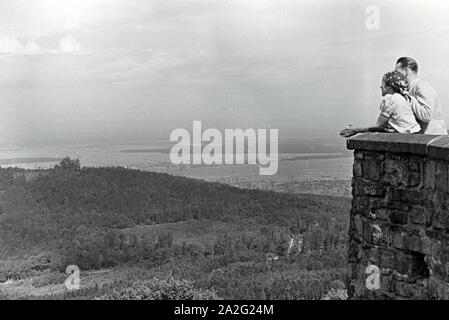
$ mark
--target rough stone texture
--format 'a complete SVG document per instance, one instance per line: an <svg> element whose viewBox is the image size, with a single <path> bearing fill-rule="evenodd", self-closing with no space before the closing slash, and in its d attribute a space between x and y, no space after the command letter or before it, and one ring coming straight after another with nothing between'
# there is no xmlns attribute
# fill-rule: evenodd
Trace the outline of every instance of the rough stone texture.
<svg viewBox="0 0 449 320"><path fill-rule="evenodd" d="M350 268L348 283L349 296L354 299L449 299L449 136L412 135L400 134L369 133L356 136L348 140L348 148L354 150L353 186L353 199L350 220L348 260ZM380 271L380 288L369 290L366 285L367 274L365 269L370 265L376 265Z"/></svg>

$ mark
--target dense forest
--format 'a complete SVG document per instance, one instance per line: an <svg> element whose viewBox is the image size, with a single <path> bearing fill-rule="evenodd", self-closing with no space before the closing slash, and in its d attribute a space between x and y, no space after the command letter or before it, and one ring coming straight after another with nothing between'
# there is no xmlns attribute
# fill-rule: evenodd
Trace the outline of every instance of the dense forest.
<svg viewBox="0 0 449 320"><path fill-rule="evenodd" d="M81 168L79 162L67 158L52 170L29 171L18 169L0 169L0 298L21 298L126 299L338 299L343 295L346 270L346 240L350 199L310 195L302 195L236 188L222 184L122 168ZM76 265L83 271L81 290L69 291L63 286L66 277L65 272L67 265ZM291 251L290 244L292 239L302 239ZM13 290L4 283L21 282Z"/></svg>

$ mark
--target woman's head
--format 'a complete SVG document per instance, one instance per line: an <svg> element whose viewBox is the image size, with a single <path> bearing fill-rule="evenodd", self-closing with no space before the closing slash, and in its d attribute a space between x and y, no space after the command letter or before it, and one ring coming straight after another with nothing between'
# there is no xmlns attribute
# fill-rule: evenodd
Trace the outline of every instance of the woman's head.
<svg viewBox="0 0 449 320"><path fill-rule="evenodd" d="M407 95L408 93L408 81L406 76L400 72L398 71L393 71L385 74L382 79L382 85L381 87L382 91L382 95L398 93L402 95Z"/></svg>

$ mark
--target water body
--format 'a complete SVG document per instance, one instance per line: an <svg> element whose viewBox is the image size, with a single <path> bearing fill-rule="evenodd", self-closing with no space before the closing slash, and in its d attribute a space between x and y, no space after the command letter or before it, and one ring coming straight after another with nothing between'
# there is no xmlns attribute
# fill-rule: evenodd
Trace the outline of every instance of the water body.
<svg viewBox="0 0 449 320"><path fill-rule="evenodd" d="M352 173L352 154L339 152L315 152L309 153L285 152L279 152L279 169L277 174L273 176L260 176L258 165L233 165L211 166L200 165L180 166L175 166L170 163L168 150L170 150L168 145L142 145L118 144L116 145L99 145L56 147L47 147L0 149L0 166L5 167L18 167L28 169L45 169L54 167L63 157L79 158L82 166L97 167L120 166L135 169L160 172L210 181L222 181L271 182L281 183L298 181L333 180L349 180ZM283 147L283 151L289 151L288 148Z"/></svg>

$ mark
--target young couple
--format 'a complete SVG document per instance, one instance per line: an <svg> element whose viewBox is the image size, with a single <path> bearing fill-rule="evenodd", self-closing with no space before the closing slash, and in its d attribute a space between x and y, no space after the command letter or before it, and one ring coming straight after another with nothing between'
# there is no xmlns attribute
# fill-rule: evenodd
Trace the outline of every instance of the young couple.
<svg viewBox="0 0 449 320"><path fill-rule="evenodd" d="M364 132L377 132L416 133L438 135L447 135L448 133L445 122L443 119L441 107L436 91L430 84L418 78L418 64L414 59L407 57L402 57L397 61L396 70L385 74L382 79L381 91L383 96L380 107L380 114L375 126L361 128L357 127L348 127L340 132L340 136L349 137Z"/></svg>

